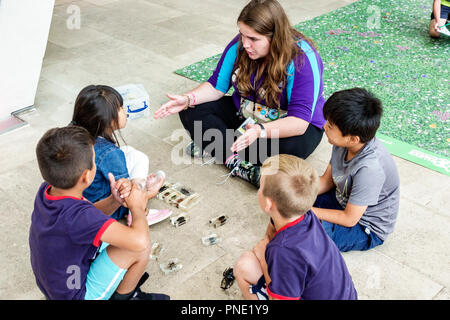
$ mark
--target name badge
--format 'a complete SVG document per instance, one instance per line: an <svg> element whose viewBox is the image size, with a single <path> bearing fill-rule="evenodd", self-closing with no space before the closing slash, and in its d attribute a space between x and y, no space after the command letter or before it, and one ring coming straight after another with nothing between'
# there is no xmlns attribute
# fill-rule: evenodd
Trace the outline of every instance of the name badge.
<svg viewBox="0 0 450 320"><path fill-rule="evenodd" d="M260 123L264 123L273 121L287 116L287 111L285 110L268 108L268 107L258 103L254 103L254 102L244 98L241 98L241 102L240 107L241 107L242 115L246 118L253 118L256 122Z"/></svg>

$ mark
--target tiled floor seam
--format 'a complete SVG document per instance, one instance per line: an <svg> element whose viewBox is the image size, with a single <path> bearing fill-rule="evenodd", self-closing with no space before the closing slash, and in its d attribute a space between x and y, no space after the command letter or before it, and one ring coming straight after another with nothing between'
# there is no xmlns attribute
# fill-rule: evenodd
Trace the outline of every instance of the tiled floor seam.
<svg viewBox="0 0 450 320"><path fill-rule="evenodd" d="M436 300L436 298L442 293L446 291L444 290L448 290L448 288L444 286L437 294L433 296L432 300Z"/></svg>
<svg viewBox="0 0 450 320"><path fill-rule="evenodd" d="M201 272L216 262L221 259L229 253L225 250L226 249L221 248L223 252L223 254L217 257L218 258L214 260L209 263L202 268L197 271L193 273L184 280L183 283L190 281L190 279L194 277L200 272Z"/></svg>
<svg viewBox="0 0 450 320"><path fill-rule="evenodd" d="M433 297L434 297L443 290L446 286L439 281L428 274L427 274L423 272L419 269L414 268L414 267L399 261L380 251L376 248L373 249L373 250L384 257L387 258L402 267L405 267L417 273L422 275L433 282L442 287Z"/></svg>
<svg viewBox="0 0 450 320"><path fill-rule="evenodd" d="M432 212L432 213L444 218L449 219L449 223L450 221L450 216L447 215L440 212L439 209L435 208L430 208L426 206L434 201L431 200L429 201L425 204L423 204L419 202L413 198L408 198L410 197L402 195L401 194L400 199L405 199L403 200L409 201L416 205L420 207L422 207L423 210L427 212Z"/></svg>

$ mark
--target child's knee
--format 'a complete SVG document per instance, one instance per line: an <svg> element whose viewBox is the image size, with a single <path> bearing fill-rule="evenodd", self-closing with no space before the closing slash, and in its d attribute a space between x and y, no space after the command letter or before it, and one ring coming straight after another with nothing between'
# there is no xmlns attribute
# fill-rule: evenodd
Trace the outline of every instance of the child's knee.
<svg viewBox="0 0 450 320"><path fill-rule="evenodd" d="M133 262L133 263L146 264L149 262L150 258L151 248L150 243L148 247L147 245L145 248L140 251L130 252L131 258Z"/></svg>
<svg viewBox="0 0 450 320"><path fill-rule="evenodd" d="M149 258L151 251L151 244L152 243L148 242L147 246L144 247L143 250L139 251L138 254L139 257L144 260L149 260Z"/></svg>
<svg viewBox="0 0 450 320"><path fill-rule="evenodd" d="M435 30L434 27L430 27L429 31L429 35L434 38L438 38L440 37L440 33Z"/></svg>
<svg viewBox="0 0 450 320"><path fill-rule="evenodd" d="M233 272L236 278L237 277L241 277L248 272L251 267L252 263L254 259L254 253L251 251L245 251L234 264Z"/></svg>
<svg viewBox="0 0 450 320"><path fill-rule="evenodd" d="M107 247L107 252L110 259L119 267L124 269L128 269L131 265L137 262L148 262L151 250L151 246L149 242L149 245L144 247L144 249L137 251L132 251L113 246L111 245Z"/></svg>

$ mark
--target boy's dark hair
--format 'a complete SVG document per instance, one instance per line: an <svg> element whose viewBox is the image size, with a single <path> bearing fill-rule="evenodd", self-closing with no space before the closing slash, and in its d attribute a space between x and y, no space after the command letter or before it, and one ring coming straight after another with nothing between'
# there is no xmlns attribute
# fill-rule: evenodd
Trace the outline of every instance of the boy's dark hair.
<svg viewBox="0 0 450 320"><path fill-rule="evenodd" d="M66 127L49 129L39 141L36 148L36 152L39 168L43 179L49 184L57 188L68 189L74 187L85 169L92 169L93 165L93 150L94 140L86 129L76 126L70 126Z"/></svg>
<svg viewBox="0 0 450 320"><path fill-rule="evenodd" d="M119 92L110 86L102 85L89 85L81 90L77 97L75 102L74 111L71 124L83 127L94 137L94 139L100 136L115 144L119 145L118 140L113 130L119 128L119 111L123 104L123 99Z"/></svg>
<svg viewBox="0 0 450 320"><path fill-rule="evenodd" d="M323 109L324 118L331 123L337 126L344 136L350 135L359 137L361 142L365 143L369 141L374 137L379 126L383 110L381 101L370 92L363 88L353 88L333 93L325 103Z"/></svg>

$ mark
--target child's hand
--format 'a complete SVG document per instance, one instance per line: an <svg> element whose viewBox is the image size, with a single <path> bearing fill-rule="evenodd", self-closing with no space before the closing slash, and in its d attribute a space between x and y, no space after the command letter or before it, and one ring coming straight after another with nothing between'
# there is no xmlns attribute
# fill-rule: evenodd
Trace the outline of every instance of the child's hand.
<svg viewBox="0 0 450 320"><path fill-rule="evenodd" d="M121 206L122 205L125 207L127 207L127 205L125 201L124 200L130 195L131 191L132 185L129 179L125 178L123 178L116 181L116 189L118 189L119 197L120 200L122 200Z"/></svg>
<svg viewBox="0 0 450 320"><path fill-rule="evenodd" d="M127 206L130 210L133 215L140 214L142 214L141 213L145 215L145 209L148 201L145 190L142 190L138 184L134 183L132 183L132 187L129 195L125 200L125 202Z"/></svg>
<svg viewBox="0 0 450 320"><path fill-rule="evenodd" d="M108 173L108 177L110 182L110 185L111 193L116 201L122 205L126 205L124 199L129 196L129 195L131 191L131 184L129 180L125 178L120 179L116 181L114 176L112 173Z"/></svg>
<svg viewBox="0 0 450 320"><path fill-rule="evenodd" d="M440 30L440 22L438 18L438 22L437 20L434 26L435 30L439 32Z"/></svg>
<svg viewBox="0 0 450 320"><path fill-rule="evenodd" d="M131 191L132 186L130 180L126 178L123 178L116 181L116 190L117 188L121 199L124 199L128 197Z"/></svg>
<svg viewBox="0 0 450 320"><path fill-rule="evenodd" d="M155 111L154 116L155 119L161 119L173 114L177 113L181 111L186 107L188 102L188 98L187 96L177 95L173 95L167 94L167 96L170 100L163 105L157 110Z"/></svg>

